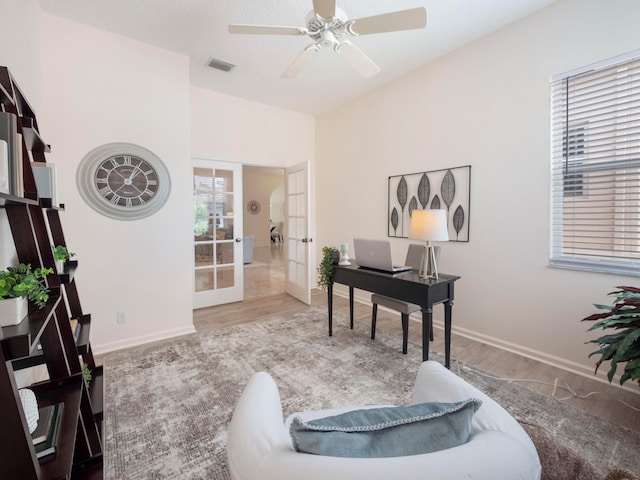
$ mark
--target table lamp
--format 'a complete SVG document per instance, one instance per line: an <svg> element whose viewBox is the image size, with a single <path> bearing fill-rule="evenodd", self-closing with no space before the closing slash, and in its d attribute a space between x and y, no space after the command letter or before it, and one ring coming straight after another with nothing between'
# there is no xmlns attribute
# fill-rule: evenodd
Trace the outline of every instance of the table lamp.
<svg viewBox="0 0 640 480"><path fill-rule="evenodd" d="M438 279L438 273L434 248L431 244L431 241L449 241L446 209L436 209L416 210L412 212L409 231L409 238L422 240L426 241L425 250L421 264L420 273L420 278L427 278Z"/></svg>

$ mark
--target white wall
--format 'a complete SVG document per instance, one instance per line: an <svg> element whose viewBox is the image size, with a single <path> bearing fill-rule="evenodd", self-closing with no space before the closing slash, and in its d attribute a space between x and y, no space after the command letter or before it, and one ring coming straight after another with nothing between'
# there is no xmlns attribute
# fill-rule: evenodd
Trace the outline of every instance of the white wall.
<svg viewBox="0 0 640 480"><path fill-rule="evenodd" d="M583 343L596 336L585 332L589 325L579 321L594 310L591 303L610 303L606 295L615 285L638 284L636 278L553 269L547 266L549 207L549 84L550 76L640 47L640 2L585 0L564 0L443 58L317 119L317 186L318 250L324 245L351 242L354 236L386 238L387 176L471 165L470 243L444 243L439 270L463 277L456 284L454 330L589 375L593 373L594 359L586 358L594 348ZM409 240L392 239L395 258L403 259Z"/></svg>
<svg viewBox="0 0 640 480"><path fill-rule="evenodd" d="M314 117L268 106L194 87L191 90L191 145L193 157L237 162L261 166L286 167L314 160L315 122Z"/></svg>
<svg viewBox="0 0 640 480"><path fill-rule="evenodd" d="M67 208L61 216L68 248L77 253L79 265L76 278L83 311L92 314L92 344L95 352L104 351L193 331L192 318L192 223L189 213L192 209L189 122L189 65L186 57L47 14L43 14L43 103L38 112L41 133L53 149L47 160L57 165L59 197ZM130 142L148 148L161 158L169 170L172 184L169 199L162 209L150 217L136 221L118 221L104 217L87 206L79 195L75 182L76 170L84 155L96 146L111 142ZM126 313L127 324L116 324L117 311Z"/></svg>

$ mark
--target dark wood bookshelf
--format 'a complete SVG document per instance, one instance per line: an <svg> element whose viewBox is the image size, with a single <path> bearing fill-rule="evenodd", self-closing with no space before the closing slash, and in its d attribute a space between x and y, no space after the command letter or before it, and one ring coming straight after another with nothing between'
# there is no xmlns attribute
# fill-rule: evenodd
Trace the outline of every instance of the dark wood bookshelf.
<svg viewBox="0 0 640 480"><path fill-rule="evenodd" d="M74 276L79 265L76 260L65 263L64 271L47 276L46 280L50 293L45 307L39 310L31 304L27 316L19 324L0 328L0 431L4 440L0 453L0 477L25 480L56 479L101 479L102 472L103 369L95 365L90 342L91 315L83 312ZM0 110L17 116L16 129L22 144L10 156L12 176L22 171L22 177L13 181L10 193L0 193L0 208L5 211L19 263L31 264L33 268L51 268L56 271L52 247L66 244L60 216L64 211L64 205L53 205L51 198L39 198L31 165L31 161L46 162L45 154L50 152L50 146L43 140L34 111L7 68L0 66ZM49 379L27 387L34 391L39 407L64 402L62 422L55 453L38 459L30 436L15 377L15 371L45 365ZM83 379L82 366L85 362L93 375L88 386ZM70 322L71 318L79 321L80 331L76 340ZM14 190L18 184L22 189Z"/></svg>

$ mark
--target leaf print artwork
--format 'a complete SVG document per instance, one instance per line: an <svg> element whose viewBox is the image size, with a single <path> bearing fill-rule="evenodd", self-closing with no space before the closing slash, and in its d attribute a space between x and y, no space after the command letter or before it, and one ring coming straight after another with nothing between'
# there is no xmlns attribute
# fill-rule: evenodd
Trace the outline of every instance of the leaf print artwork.
<svg viewBox="0 0 640 480"><path fill-rule="evenodd" d="M462 166L422 172L388 176L388 189L387 232L389 237L408 238L409 227L414 212L419 209L442 209L446 212L450 241L459 242L469 242L470 207L471 166Z"/></svg>
<svg viewBox="0 0 640 480"><path fill-rule="evenodd" d="M403 226L404 224L404 211L408 196L408 188L406 180L404 176L402 176L399 182L396 193L397 194L397 198L401 208ZM404 228L402 228L402 233L404 236Z"/></svg>
<svg viewBox="0 0 640 480"><path fill-rule="evenodd" d="M456 232L456 238L458 238L461 230L464 225L465 220L465 216L464 209L459 204L454 213L453 218L453 225Z"/></svg>
<svg viewBox="0 0 640 480"><path fill-rule="evenodd" d="M443 178L441 186L441 190L442 198L446 205L448 210L449 209L454 199L455 195L455 180L452 173L449 169Z"/></svg>
<svg viewBox="0 0 640 480"><path fill-rule="evenodd" d="M398 212L396 208L394 207L391 214L391 223L394 229L394 234L396 233L398 224Z"/></svg>
<svg viewBox="0 0 640 480"><path fill-rule="evenodd" d="M408 210L409 214L410 219L414 210L417 209L418 205L418 203L415 196L413 196L410 201L409 204Z"/></svg>
<svg viewBox="0 0 640 480"><path fill-rule="evenodd" d="M397 198L403 212L407 201L408 193L408 189L406 180L403 175L401 178L397 188Z"/></svg>
<svg viewBox="0 0 640 480"><path fill-rule="evenodd" d="M418 187L418 197L423 210L426 208L430 194L430 183L427 175L423 173L420 181Z"/></svg>

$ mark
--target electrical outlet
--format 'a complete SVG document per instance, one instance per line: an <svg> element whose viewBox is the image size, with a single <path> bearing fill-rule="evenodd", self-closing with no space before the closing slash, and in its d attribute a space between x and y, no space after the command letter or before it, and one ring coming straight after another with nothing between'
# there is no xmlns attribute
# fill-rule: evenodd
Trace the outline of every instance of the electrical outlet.
<svg viewBox="0 0 640 480"><path fill-rule="evenodd" d="M122 324L127 323L126 315L125 312L117 312L117 324Z"/></svg>

